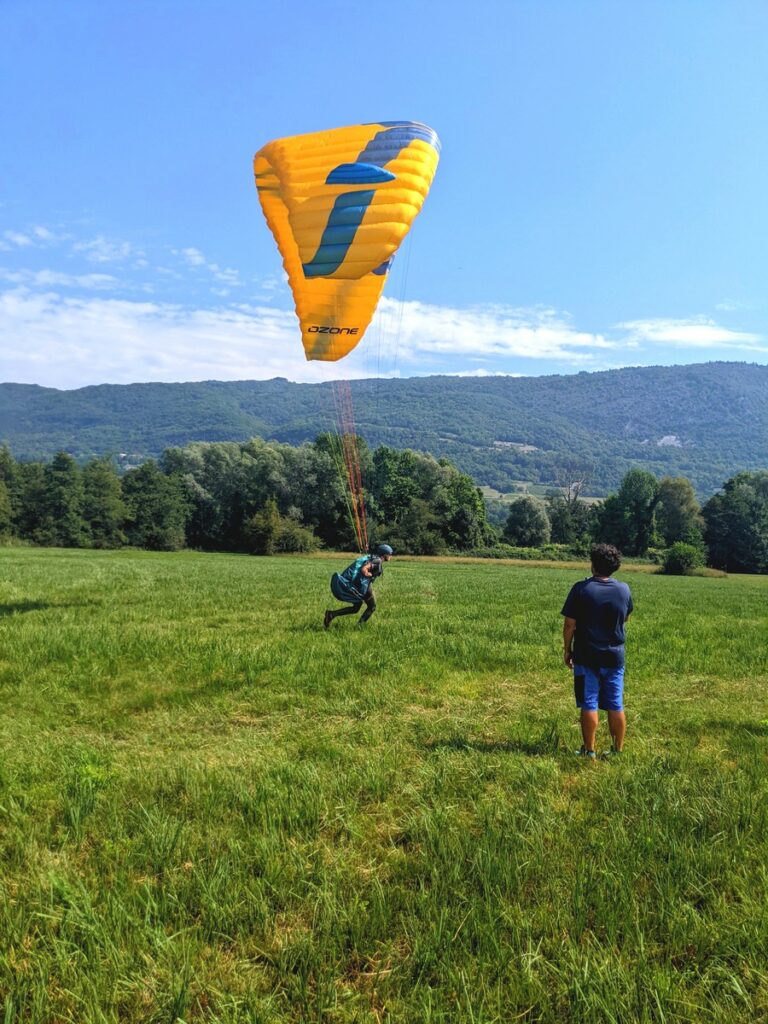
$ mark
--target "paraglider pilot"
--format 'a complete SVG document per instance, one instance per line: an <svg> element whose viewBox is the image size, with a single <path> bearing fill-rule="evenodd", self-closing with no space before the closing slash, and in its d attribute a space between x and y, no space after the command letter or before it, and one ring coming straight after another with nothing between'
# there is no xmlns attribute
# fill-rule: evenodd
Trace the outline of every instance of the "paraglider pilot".
<svg viewBox="0 0 768 1024"><path fill-rule="evenodd" d="M369 553L358 558L341 573L334 573L331 579L331 592L336 599L350 606L336 610L326 610L324 617L324 628L328 628L335 617L357 613L364 603L367 608L358 621L358 626L366 623L377 608L371 582L383 574L383 564L389 561L394 553L392 547L386 544L374 545Z"/></svg>

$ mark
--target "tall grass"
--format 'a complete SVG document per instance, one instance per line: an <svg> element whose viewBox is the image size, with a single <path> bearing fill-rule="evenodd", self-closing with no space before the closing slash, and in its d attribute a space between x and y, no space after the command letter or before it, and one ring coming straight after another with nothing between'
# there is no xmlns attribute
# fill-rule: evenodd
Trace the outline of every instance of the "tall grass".
<svg viewBox="0 0 768 1024"><path fill-rule="evenodd" d="M678 578L626 572L637 607L628 629L628 740L623 762L583 764L572 755L580 741L569 676L561 662L559 608L579 570L395 560L378 586L379 611L364 630L348 618L321 629L333 559L16 550L0 551L0 1021L9 1022L426 1022L736 1022L768 1020L768 747L766 633L768 581L760 578Z"/></svg>

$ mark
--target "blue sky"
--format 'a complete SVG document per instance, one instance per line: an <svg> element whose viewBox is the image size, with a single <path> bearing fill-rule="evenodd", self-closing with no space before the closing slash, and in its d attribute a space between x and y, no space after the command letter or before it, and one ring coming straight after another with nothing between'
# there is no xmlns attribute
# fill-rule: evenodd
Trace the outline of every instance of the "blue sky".
<svg viewBox="0 0 768 1024"><path fill-rule="evenodd" d="M491 0L372 4L340 0L287 2L78 0L74 3L3 0L0 11L3 56L0 85L0 379L67 388L107 381L241 379L282 376L301 381L385 373L539 374L725 359L768 363L768 203L768 4L763 0L620 0ZM260 211L252 179L251 156L264 142L282 135L383 119L416 119L430 124L442 138L442 157L432 192L390 275L380 316L357 351L341 364L306 363L279 258Z"/></svg>

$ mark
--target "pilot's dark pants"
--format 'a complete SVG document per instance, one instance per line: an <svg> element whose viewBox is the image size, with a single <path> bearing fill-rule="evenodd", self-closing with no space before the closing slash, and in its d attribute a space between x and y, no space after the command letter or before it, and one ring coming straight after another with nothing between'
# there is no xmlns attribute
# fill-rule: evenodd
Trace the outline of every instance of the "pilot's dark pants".
<svg viewBox="0 0 768 1024"><path fill-rule="evenodd" d="M349 606L329 613L329 620L338 617L358 613L364 602L366 609L360 619L360 622L366 622L372 615L376 608L376 603L373 589L370 587L367 593L361 600L352 601ZM349 596L343 596L343 590L338 586L334 586L337 577L333 577L331 584L331 588L332 592L337 599L342 601L349 602L350 600Z"/></svg>
<svg viewBox="0 0 768 1024"><path fill-rule="evenodd" d="M328 617L332 619L338 617L358 613L364 602L366 606L366 610L360 618L360 622L366 622L374 612L376 608L376 601L373 593L370 589L362 601L358 601L342 609L332 611Z"/></svg>

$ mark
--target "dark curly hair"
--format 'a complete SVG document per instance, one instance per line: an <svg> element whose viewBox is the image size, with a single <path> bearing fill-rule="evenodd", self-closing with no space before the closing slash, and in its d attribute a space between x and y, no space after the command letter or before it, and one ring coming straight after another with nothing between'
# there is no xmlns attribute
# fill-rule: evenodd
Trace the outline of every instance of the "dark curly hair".
<svg viewBox="0 0 768 1024"><path fill-rule="evenodd" d="M592 566L596 575L608 577L618 570L621 564L621 554L615 546L609 544L601 543L593 546L590 553Z"/></svg>

